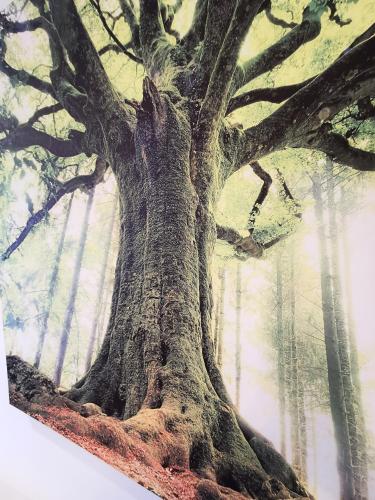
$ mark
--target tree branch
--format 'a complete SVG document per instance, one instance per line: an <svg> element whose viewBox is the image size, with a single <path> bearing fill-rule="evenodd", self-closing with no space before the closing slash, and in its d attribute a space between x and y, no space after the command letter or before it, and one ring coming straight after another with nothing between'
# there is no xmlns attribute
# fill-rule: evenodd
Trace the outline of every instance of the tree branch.
<svg viewBox="0 0 375 500"><path fill-rule="evenodd" d="M325 153L334 161L345 165L359 171L375 171L375 153L356 148L351 146L346 138L334 132L325 132L323 129L322 132L316 135L314 142L305 146L306 148L319 150Z"/></svg>
<svg viewBox="0 0 375 500"><path fill-rule="evenodd" d="M272 88L264 88L254 89L236 96L230 100L226 113L227 115L238 109L260 101L265 101L273 103L280 103L291 97L293 95L298 91L310 83L315 77L312 77L300 83Z"/></svg>
<svg viewBox="0 0 375 500"><path fill-rule="evenodd" d="M31 126L41 118L44 116L48 116L48 115L56 113L64 109L62 105L59 103L53 105L47 106L37 110L29 119L27 122L27 125Z"/></svg>
<svg viewBox="0 0 375 500"><path fill-rule="evenodd" d="M63 44L76 71L75 85L79 88L83 88L91 99L97 109L106 109L106 102L103 102L106 96L108 91L112 94L112 87L99 56L87 31L78 13L73 0L49 0L53 24L57 31L60 39Z"/></svg>
<svg viewBox="0 0 375 500"><path fill-rule="evenodd" d="M167 40L160 10L160 4L159 0L140 0L140 40L142 52L142 57L149 67L152 62L152 58L158 45L162 43L169 47L169 43Z"/></svg>
<svg viewBox="0 0 375 500"><path fill-rule="evenodd" d="M237 254L237 257L242 259L250 257L256 258L260 258L263 254L263 250L262 246L255 241L251 235L246 237L242 237L235 229L222 226L216 225L217 238L228 243L233 246Z"/></svg>
<svg viewBox="0 0 375 500"><path fill-rule="evenodd" d="M256 162L250 165L256 175L263 181L263 184L256 200L250 212L249 217L249 232L251 235L254 231L254 226L256 218L260 212L260 208L267 196L272 183L272 178L261 166L258 162Z"/></svg>
<svg viewBox="0 0 375 500"><path fill-rule="evenodd" d="M231 85L232 78L235 70L239 52L245 37L257 13L260 6L264 0L255 0L249 3L247 0L238 0L235 10L221 46L210 78L206 94L201 108L200 117L200 123L204 123L204 127L210 127L211 123L221 115L227 104L227 98ZM205 36L208 37L208 32Z"/></svg>
<svg viewBox="0 0 375 500"><path fill-rule="evenodd" d="M104 28L110 37L124 54L128 56L131 60L137 63L142 63L142 60L133 54L129 51L127 49L118 38L109 26L100 6L99 0L89 0L91 4L97 12L100 19L102 23Z"/></svg>
<svg viewBox="0 0 375 500"><path fill-rule="evenodd" d="M197 0L195 7L193 19L192 23L189 30L182 40L182 44L186 50L188 54L192 55L191 54L196 47L204 38L205 32L205 28L207 16L208 0Z"/></svg>
<svg viewBox="0 0 375 500"><path fill-rule="evenodd" d="M84 134L81 132L75 131L71 131L71 138L68 140L58 139L42 131L38 130L27 124L25 124L11 130L5 138L0 139L0 152L5 150L12 151L18 151L31 146L38 146L42 147L58 157L68 157L75 156L84 152L83 142Z"/></svg>
<svg viewBox="0 0 375 500"><path fill-rule="evenodd" d="M302 22L293 29L274 44L244 64L243 69L239 69L235 79L234 90L236 90L263 74L273 69L297 51L301 46L314 39L320 34L321 28L321 17L325 8L323 4L320 8L311 9L311 6L306 7L303 13Z"/></svg>
<svg viewBox="0 0 375 500"><path fill-rule="evenodd" d="M3 261L9 258L14 251L18 248L35 226L44 219L47 214L57 203L63 196L78 189L90 190L96 185L104 180L104 175L108 166L105 161L99 158L96 161L95 171L88 175L80 175L69 180L62 184L56 192L50 195L45 204L44 207L32 215L28 220L24 228L16 239L4 252L1 256L1 260Z"/></svg>
<svg viewBox="0 0 375 500"><path fill-rule="evenodd" d="M129 26L132 36L132 45L134 46L136 54L139 51L140 47L139 29L139 25L133 9L129 1L127 0L119 0L120 6L123 13L125 19Z"/></svg>
<svg viewBox="0 0 375 500"><path fill-rule="evenodd" d="M6 75L10 79L12 83L15 83L24 85L28 85L43 93L50 95L55 98L55 93L53 88L51 84L40 79L31 74L24 70L15 69L5 60L7 49L5 38L7 31L1 24L0 29L0 71Z"/></svg>
<svg viewBox="0 0 375 500"><path fill-rule="evenodd" d="M246 164L272 152L287 147L304 147L311 148L315 142L317 134L321 133L321 125L343 109L360 98L375 94L375 36L373 36L347 52L311 82L296 93L272 114L255 126L244 131L243 139L242 152L238 167Z"/></svg>
<svg viewBox="0 0 375 500"><path fill-rule="evenodd" d="M271 9L271 1L269 0L270 1L266 2L265 9L265 13L268 20L268 21L277 26L279 26L285 29L290 28L294 28L298 25L296 23L292 22L289 23L273 15Z"/></svg>

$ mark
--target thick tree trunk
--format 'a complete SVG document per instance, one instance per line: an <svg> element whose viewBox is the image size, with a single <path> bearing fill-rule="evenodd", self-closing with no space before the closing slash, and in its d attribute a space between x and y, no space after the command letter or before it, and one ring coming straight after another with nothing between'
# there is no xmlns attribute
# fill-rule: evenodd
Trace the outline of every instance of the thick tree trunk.
<svg viewBox="0 0 375 500"><path fill-rule="evenodd" d="M235 377L236 385L235 398L235 402L237 409L239 409L240 403L240 396L241 374L241 268L240 263L237 263L236 270L236 315L235 338L235 371L236 369Z"/></svg>
<svg viewBox="0 0 375 500"><path fill-rule="evenodd" d="M286 431L285 427L286 417L286 402L285 393L286 389L285 384L285 350L284 327L283 302L283 284L282 261L281 252L278 252L276 259L276 323L277 337L276 342L277 348L278 380L279 402L280 428L280 449L281 453L285 458L286 454Z"/></svg>
<svg viewBox="0 0 375 500"><path fill-rule="evenodd" d="M368 495L363 492L361 477L361 459L360 446L358 432L358 419L356 411L354 390L351 369L348 334L346 329L344 311L342 297L342 287L340 277L338 238L333 181L333 166L332 161L327 159L326 163L327 185L327 204L328 216L329 238L332 268L331 271L332 281L333 301L336 324L336 328L343 385L347 420L350 440L352 464L355 484L354 484L356 499L361 500L365 500Z"/></svg>
<svg viewBox="0 0 375 500"><path fill-rule="evenodd" d="M338 468L340 484L340 498L343 500L355 500L354 479L352 465L349 432L347 423L344 392L339 354L339 349L334 314L334 309L327 244L324 230L323 207L320 177L315 176L313 183L313 191L315 202L315 209L318 228L318 234L320 250L320 262L321 288L326 355L327 361L330 405L338 453Z"/></svg>
<svg viewBox="0 0 375 500"><path fill-rule="evenodd" d="M56 289L60 263L63 251L68 223L73 202L74 194L71 194L68 205L60 238L58 245L48 290L47 303L45 311L41 320L40 333L35 357L34 366L35 368L39 368L41 358L45 340L48 330L48 322Z"/></svg>
<svg viewBox="0 0 375 500"><path fill-rule="evenodd" d="M343 249L343 264L346 292L346 304L345 308L346 312L349 343L351 370L354 388L354 392L358 421L358 429L359 449L361 457L360 469L362 489L362 493L366 498L368 494L368 463L367 440L366 425L363 406L362 393L362 388L360 380L360 371L356 335L353 317L352 302L352 298L351 294L352 290L350 260L349 256L347 218L346 211L343 203L341 203L341 214ZM344 290L341 284L340 289Z"/></svg>
<svg viewBox="0 0 375 500"><path fill-rule="evenodd" d="M56 362L54 376L54 381L57 386L60 385L63 368L70 335L72 321L75 308L75 304L79 283L83 257L86 243L90 215L93 203L95 189L91 189L88 195L83 223L81 229L80 238L75 261L68 303L66 309L57 357Z"/></svg>
<svg viewBox="0 0 375 500"><path fill-rule="evenodd" d="M101 268L96 300L94 308L94 314L86 357L86 372L90 369L96 338L100 333L98 329L100 314L104 297L105 280L112 238L117 210L118 209L117 196L112 209L112 210L104 242L104 250Z"/></svg>
<svg viewBox="0 0 375 500"><path fill-rule="evenodd" d="M142 106L138 109L134 140L134 159L126 163L121 150L114 152L113 168L118 182L121 207L120 243L110 320L100 353L87 375L68 393L75 400L97 403L108 414L127 420L123 425L128 432L137 432L160 453L160 462L166 466L175 465L189 467L204 477L257 498L288 498L289 494L284 485L300 494L305 492L288 465L267 441L240 420L227 394L216 362L211 330L212 292L211 288L210 265L216 237L216 226L213 214L219 190L219 181L214 154L203 154L198 140L194 138L184 107L173 104L167 94L159 93L146 78ZM202 484L201 498L208 498Z"/></svg>

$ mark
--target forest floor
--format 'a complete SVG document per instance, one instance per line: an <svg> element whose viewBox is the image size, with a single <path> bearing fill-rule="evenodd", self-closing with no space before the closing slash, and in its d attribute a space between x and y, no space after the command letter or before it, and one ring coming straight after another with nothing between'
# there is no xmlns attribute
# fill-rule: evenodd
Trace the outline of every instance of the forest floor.
<svg viewBox="0 0 375 500"><path fill-rule="evenodd" d="M182 468L163 466L158 458L157 450L153 451L147 443L146 439L136 433L129 433L124 430L122 421L102 414L99 407L90 403L86 405L78 405L59 394L51 381L31 366L16 356L8 356L7 361L11 404L54 430L123 473L163 499L239 500L248 498L232 490L218 485L212 481L203 479L190 470Z"/></svg>

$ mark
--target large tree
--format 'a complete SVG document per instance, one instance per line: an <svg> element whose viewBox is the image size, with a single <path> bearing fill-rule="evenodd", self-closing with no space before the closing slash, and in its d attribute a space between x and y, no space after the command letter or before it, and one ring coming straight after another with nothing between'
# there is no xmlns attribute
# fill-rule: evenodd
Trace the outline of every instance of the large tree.
<svg viewBox="0 0 375 500"><path fill-rule="evenodd" d="M20 123L14 115L3 108L0 119L0 150L14 151L37 146L66 159L81 154L97 158L94 173L78 176L55 186L44 207L32 216L20 235L2 256L7 259L51 207L64 195L80 188L91 188L103 179L106 169L111 167L118 184L121 216L120 241L110 319L101 350L87 375L69 391L69 396L76 401L98 403L106 413L127 420L125 428L146 433L153 444L150 429L168 431L172 444L161 458L164 463L186 465L207 478L257 498L288 498L289 493L307 495L297 478L271 444L242 420L228 395L216 363L211 333L211 259L216 238L224 239L245 255L257 256L281 238L266 242L256 242L252 227L245 238L229 228L217 227L214 216L216 204L227 179L239 169L251 163L255 172L262 172L258 159L285 148L303 148L322 151L337 161L359 170L375 170L375 153L356 148L335 126L334 118L350 106L375 97L375 24L356 38L324 71L304 81L280 87L243 89L257 78L269 73L320 34L322 22L346 25L336 9L336 0L311 0L302 11L299 23L289 23L275 16L270 0L197 0L191 25L183 37L174 29L174 16L184 3L155 0L119 0L112 12L104 11L99 0L76 2L69 0L31 0L17 9L1 15L0 69L14 85L29 86L50 98L47 106L39 107L26 123ZM13 34L41 29L49 43L51 62L48 77L13 66L7 58L7 49ZM143 94L140 102L123 95L102 58L123 56L144 67ZM258 16L265 16L271 22L286 29L284 36L240 65L239 54ZM246 128L227 119L228 113L257 102L284 103L259 123ZM43 118L65 110L73 120L67 138L56 137L38 125ZM110 43L98 47L95 32L104 27ZM257 210L266 196L269 184L264 184ZM34 15L24 20L25 7ZM342 492L343 499L353 498L350 492ZM98 27L93 26L93 10L97 17ZM126 77L126 72L119 71L119 80Z"/></svg>

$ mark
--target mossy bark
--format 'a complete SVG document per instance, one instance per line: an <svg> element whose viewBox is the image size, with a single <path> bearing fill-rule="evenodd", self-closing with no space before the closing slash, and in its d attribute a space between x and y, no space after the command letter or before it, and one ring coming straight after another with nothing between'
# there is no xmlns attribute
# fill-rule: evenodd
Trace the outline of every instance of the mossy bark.
<svg viewBox="0 0 375 500"><path fill-rule="evenodd" d="M290 467L269 443L240 420L226 392L216 361L211 331L212 294L210 265L216 237L216 227L213 213L222 182L216 163L220 149L209 154L201 148L200 138L194 138L188 111L183 104L174 102L167 93L159 92L150 80L146 80L143 101L137 113L133 154L127 162L120 151L115 151L113 168L119 186L121 221L120 242L110 320L100 353L87 375L70 391L69 396L76 401L97 403L108 414L125 420L126 431L140 433L157 445L158 428L173 435L175 444L162 459L163 463L185 465L198 472L201 476L256 498L286 498L307 494Z"/></svg>

